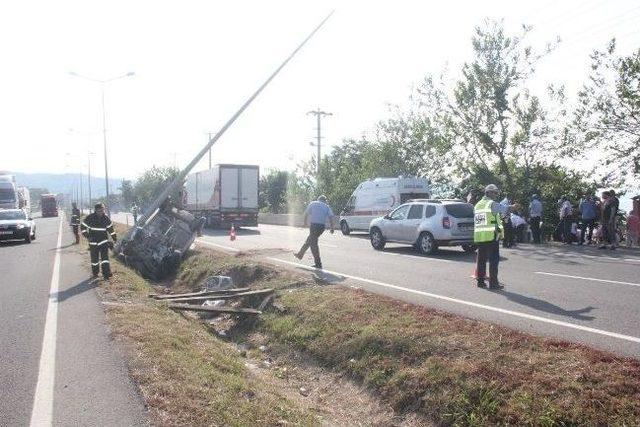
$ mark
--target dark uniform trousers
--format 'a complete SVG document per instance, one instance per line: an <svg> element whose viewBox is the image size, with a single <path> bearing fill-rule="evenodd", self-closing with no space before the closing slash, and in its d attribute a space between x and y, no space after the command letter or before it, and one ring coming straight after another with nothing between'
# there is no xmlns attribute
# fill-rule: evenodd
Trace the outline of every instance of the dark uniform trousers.
<svg viewBox="0 0 640 427"><path fill-rule="evenodd" d="M117 238L111 220L105 215L99 218L94 212L85 218L81 225L83 235L88 238L89 244L92 272L95 277L101 270L104 278L108 279L111 275L109 255L109 249L111 245L109 241L109 234L114 242Z"/></svg>
<svg viewBox="0 0 640 427"><path fill-rule="evenodd" d="M499 243L498 239L490 242L475 243L478 247L476 273L478 282L483 282L486 276L486 264L489 260L489 277L490 285L498 285L498 267L500 255L499 254Z"/></svg>
<svg viewBox="0 0 640 427"><path fill-rule="evenodd" d="M314 258L314 262L317 267L322 265L319 251L318 240L325 230L325 224L310 224L309 235L305 242L298 253L300 257L303 257L307 250L310 248Z"/></svg>

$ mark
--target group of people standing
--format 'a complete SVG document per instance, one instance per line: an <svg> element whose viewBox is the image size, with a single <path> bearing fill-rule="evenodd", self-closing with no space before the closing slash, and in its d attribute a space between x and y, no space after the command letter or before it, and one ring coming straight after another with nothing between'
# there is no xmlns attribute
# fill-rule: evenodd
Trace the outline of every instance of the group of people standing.
<svg viewBox="0 0 640 427"><path fill-rule="evenodd" d="M554 234L555 238L568 245L576 242L580 244L599 244L599 249L615 249L618 241L617 221L619 210L619 201L614 190L603 191L600 198L589 194L580 200L577 206L573 205L567 196L563 196L559 201L559 223Z"/></svg>

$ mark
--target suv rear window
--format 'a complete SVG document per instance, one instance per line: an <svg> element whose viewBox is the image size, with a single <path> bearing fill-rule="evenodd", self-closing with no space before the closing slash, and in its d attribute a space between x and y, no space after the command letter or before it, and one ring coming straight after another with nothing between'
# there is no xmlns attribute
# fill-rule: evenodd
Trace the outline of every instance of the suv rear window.
<svg viewBox="0 0 640 427"><path fill-rule="evenodd" d="M455 218L473 218L474 214L474 209L471 204L463 203L457 204L446 204L445 207L447 214Z"/></svg>

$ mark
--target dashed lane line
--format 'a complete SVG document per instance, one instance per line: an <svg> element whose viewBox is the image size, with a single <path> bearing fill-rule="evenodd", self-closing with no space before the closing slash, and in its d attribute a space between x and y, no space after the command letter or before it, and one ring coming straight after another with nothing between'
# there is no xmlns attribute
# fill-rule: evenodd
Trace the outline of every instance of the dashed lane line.
<svg viewBox="0 0 640 427"><path fill-rule="evenodd" d="M52 425L53 419L53 403L54 395L57 331L58 293L60 273L60 257L62 233L62 225L64 221L64 217L62 215L59 221L59 226L57 243L50 286L49 298L45 320L45 325L39 364L38 378L36 386L30 424L32 427L41 426L48 426Z"/></svg>
<svg viewBox="0 0 640 427"><path fill-rule="evenodd" d="M550 276L561 277L575 279L591 281L608 283L626 285L632 286L636 286L640 287L640 283L635 283L629 282L619 281L604 279L593 278L589 277L577 276L562 274L536 271L535 274L545 275Z"/></svg>
<svg viewBox="0 0 640 427"><path fill-rule="evenodd" d="M600 335L640 344L640 337L631 336L618 333L585 326L529 314L473 302L408 288L378 281L324 269L320 270L301 264L272 257L268 257L267 259L274 262L286 264L312 271L319 271L371 284L377 286L423 296L434 299L445 301L508 315L512 316L568 328Z"/></svg>

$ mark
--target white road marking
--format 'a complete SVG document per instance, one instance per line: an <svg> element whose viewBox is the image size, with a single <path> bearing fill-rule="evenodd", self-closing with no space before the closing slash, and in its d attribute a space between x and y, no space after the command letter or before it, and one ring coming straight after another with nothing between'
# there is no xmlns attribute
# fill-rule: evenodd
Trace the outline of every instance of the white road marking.
<svg viewBox="0 0 640 427"><path fill-rule="evenodd" d="M288 264L294 266L313 271L322 271L331 274L341 276L382 287L419 295L431 298L464 305L513 316L569 328L628 341L636 343L640 343L640 337L636 337L579 325L567 322L546 318L529 314L487 305L417 290L403 287L382 282L328 270L319 270L305 265L276 258L269 257L268 260L280 263Z"/></svg>
<svg viewBox="0 0 640 427"><path fill-rule="evenodd" d="M535 272L535 274L538 274L552 276L561 277L591 281L618 284L634 286L640 286L640 283L636 283L619 281L586 277L569 275L553 273L545 272Z"/></svg>
<svg viewBox="0 0 640 427"><path fill-rule="evenodd" d="M213 243L205 240L200 240L200 239L196 241L199 244L203 244L215 247L234 252L238 252L242 250L237 248Z"/></svg>
<svg viewBox="0 0 640 427"><path fill-rule="evenodd" d="M60 257L62 233L62 226L64 219L62 214L59 223L59 227L57 243L50 286L49 299L45 320L45 326L39 365L39 370L32 411L30 425L33 426L48 426L52 425L53 419L53 408L55 373L55 364L57 332L58 294L60 271Z"/></svg>

